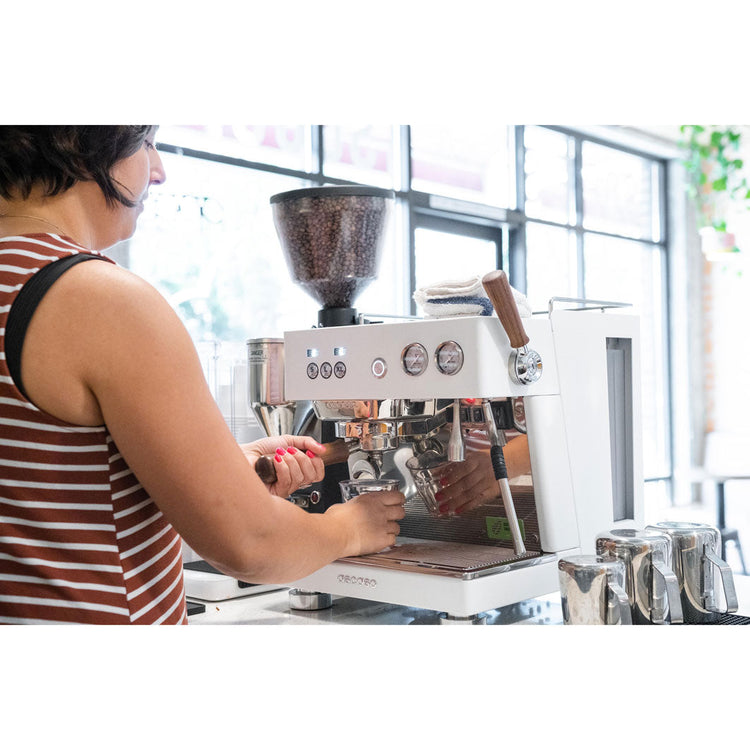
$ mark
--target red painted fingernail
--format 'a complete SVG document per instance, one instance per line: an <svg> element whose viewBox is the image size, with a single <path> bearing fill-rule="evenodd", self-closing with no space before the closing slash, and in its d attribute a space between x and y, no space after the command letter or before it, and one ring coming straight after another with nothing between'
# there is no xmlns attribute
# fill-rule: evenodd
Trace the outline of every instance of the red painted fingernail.
<svg viewBox="0 0 750 750"><path fill-rule="evenodd" d="M311 459L316 457L316 454L309 450L308 451L307 449L306 454Z"/></svg>
<svg viewBox="0 0 750 750"><path fill-rule="evenodd" d="M283 459L282 459L280 455L276 455L275 454L274 459L277 463L281 463Z"/></svg>
<svg viewBox="0 0 750 750"><path fill-rule="evenodd" d="M435 493L435 498L439 501L441 501L443 497L443 495L442 491L439 491Z"/></svg>
<svg viewBox="0 0 750 750"><path fill-rule="evenodd" d="M441 487L444 487L448 485L449 483L448 479L445 478L441 478L439 481Z"/></svg>
<svg viewBox="0 0 750 750"><path fill-rule="evenodd" d="M288 453L292 455L296 454L297 450L297 449L293 447L289 447L287 450Z"/></svg>
<svg viewBox="0 0 750 750"><path fill-rule="evenodd" d="M276 449L276 454L279 455L284 455L286 452L287 451L283 448L280 447Z"/></svg>

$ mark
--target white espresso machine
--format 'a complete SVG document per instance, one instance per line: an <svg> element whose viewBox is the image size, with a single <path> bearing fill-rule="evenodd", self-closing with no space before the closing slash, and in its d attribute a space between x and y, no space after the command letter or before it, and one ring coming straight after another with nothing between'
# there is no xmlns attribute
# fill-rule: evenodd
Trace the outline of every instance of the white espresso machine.
<svg viewBox="0 0 750 750"><path fill-rule="evenodd" d="M443 612L442 622L483 622L482 612L558 591L558 558L575 553L593 554L596 535L604 529L643 525L639 318L613 303L553 300L547 312L521 320L503 272L489 272L483 282L497 315L378 321L376 316L366 321L350 306L359 290L376 275L383 219L391 197L369 188L346 187L292 191L271 198L276 226L292 276L323 303L317 327L284 333L285 400L312 403L316 417L346 454L345 471L352 477L397 477L407 499L397 545L375 554L341 559L292 584L293 606L315 608L335 594ZM408 458L431 454L494 473L497 490L478 507L457 516L430 515L405 464ZM503 457L514 440L528 452L521 472L507 474ZM340 500L330 492L324 505Z"/></svg>

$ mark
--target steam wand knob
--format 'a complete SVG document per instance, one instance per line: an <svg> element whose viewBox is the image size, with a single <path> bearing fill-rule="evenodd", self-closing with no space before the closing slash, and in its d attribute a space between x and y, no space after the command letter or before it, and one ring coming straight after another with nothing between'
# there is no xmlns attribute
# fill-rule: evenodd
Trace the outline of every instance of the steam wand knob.
<svg viewBox="0 0 750 750"><path fill-rule="evenodd" d="M526 347L530 339L525 332L514 296L506 275L501 269L490 272L483 277L482 282L484 288L493 305L495 311L507 334L511 345L516 351L512 353L509 364L510 375L515 382L522 385L528 385L535 382L541 377L543 368L541 356L535 351Z"/></svg>

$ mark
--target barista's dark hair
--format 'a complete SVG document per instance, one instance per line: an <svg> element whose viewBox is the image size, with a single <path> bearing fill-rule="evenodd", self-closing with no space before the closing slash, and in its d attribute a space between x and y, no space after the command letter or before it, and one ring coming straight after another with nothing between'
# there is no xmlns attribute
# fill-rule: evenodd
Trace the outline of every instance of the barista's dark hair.
<svg viewBox="0 0 750 750"><path fill-rule="evenodd" d="M35 186L41 186L46 196L60 195L79 181L95 181L101 189L109 206L118 201L129 208L136 204L122 192L110 174L113 166L119 161L136 153L143 143L152 127L147 125L87 126L56 125L52 126L0 126L0 196L6 200L27 199Z"/></svg>

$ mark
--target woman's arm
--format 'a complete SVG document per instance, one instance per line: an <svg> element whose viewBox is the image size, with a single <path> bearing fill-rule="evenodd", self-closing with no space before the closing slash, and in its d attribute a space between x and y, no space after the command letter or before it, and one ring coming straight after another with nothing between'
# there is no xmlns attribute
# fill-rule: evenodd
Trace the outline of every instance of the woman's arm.
<svg viewBox="0 0 750 750"><path fill-rule="evenodd" d="M154 501L193 550L220 569L252 582L287 582L307 574L338 557L372 552L393 544L403 514L401 493L380 493L334 507L324 514L309 514L284 499L271 495L255 472L229 430L207 386L196 351L182 323L163 297L143 280L121 268L105 263L82 263L67 271L45 295L30 323L22 355L22 370L27 392L38 407L68 422L86 425L105 423L123 456Z"/></svg>

